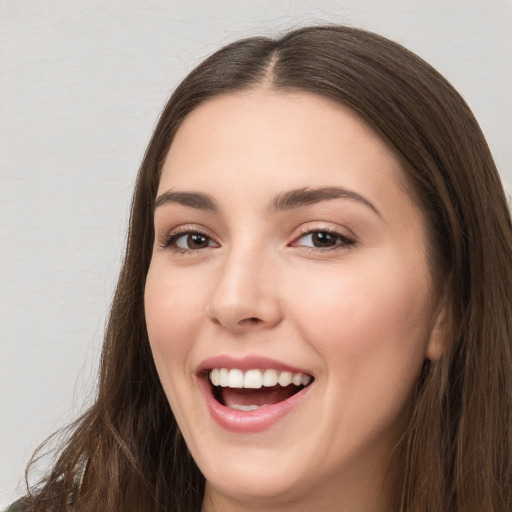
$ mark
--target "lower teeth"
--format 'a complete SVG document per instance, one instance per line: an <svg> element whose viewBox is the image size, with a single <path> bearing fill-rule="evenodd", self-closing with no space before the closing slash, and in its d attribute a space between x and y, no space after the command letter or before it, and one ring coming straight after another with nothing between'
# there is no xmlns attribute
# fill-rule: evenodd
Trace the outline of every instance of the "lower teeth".
<svg viewBox="0 0 512 512"><path fill-rule="evenodd" d="M227 407L229 407L236 410L245 411L253 411L267 406L269 404L257 405L244 405L232 404Z"/></svg>
<svg viewBox="0 0 512 512"><path fill-rule="evenodd" d="M264 388L260 390L252 389L233 389L226 387L216 386L212 386L213 395L216 401L225 406L235 410L246 412L254 411L286 400L304 388L304 386L297 386L291 385L284 388L279 386Z"/></svg>

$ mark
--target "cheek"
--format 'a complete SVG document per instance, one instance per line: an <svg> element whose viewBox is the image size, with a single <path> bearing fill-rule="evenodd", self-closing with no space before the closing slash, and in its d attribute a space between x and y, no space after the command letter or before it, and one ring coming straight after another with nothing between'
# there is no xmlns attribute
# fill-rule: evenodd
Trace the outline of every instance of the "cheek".
<svg viewBox="0 0 512 512"><path fill-rule="evenodd" d="M145 294L145 312L148 335L154 361L163 388L176 419L184 433L193 428L195 415L194 409L191 405L192 399L188 392L194 384L193 374L190 363L191 354L194 349L197 330L200 325L199 313L203 311L202 302L202 295L196 292L202 289L192 285L185 280L182 282L166 268L160 269L156 265L150 268L146 281Z"/></svg>
<svg viewBox="0 0 512 512"><path fill-rule="evenodd" d="M200 324L199 312L203 310L202 304L203 300L196 287L179 282L179 278L169 272L161 271L157 268L150 267L147 278L145 290L145 313L148 335L155 362L159 373L174 366L182 366L193 344L194 333ZM190 290L197 290L193 294Z"/></svg>
<svg viewBox="0 0 512 512"><path fill-rule="evenodd" d="M360 264L332 269L325 273L318 273L301 287L303 291L294 293L296 307L300 309L300 323L303 334L320 354L327 357L331 366L344 368L343 376L361 380L407 378L413 380L425 356L429 327L430 313L428 287L423 270L398 258L386 258L384 254L381 258L373 258L371 266L361 260Z"/></svg>

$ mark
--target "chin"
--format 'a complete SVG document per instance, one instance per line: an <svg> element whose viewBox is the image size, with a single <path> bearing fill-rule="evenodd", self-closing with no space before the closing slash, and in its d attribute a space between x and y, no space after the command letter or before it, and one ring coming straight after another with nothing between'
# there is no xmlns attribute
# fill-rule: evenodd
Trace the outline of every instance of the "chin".
<svg viewBox="0 0 512 512"><path fill-rule="evenodd" d="M230 469L217 472L213 471L206 474L206 496L222 496L229 501L257 505L259 510L265 510L265 504L275 506L281 503L287 503L301 500L304 496L311 493L311 484L305 475L301 476L276 468L272 470L268 464L264 467L248 464L239 464Z"/></svg>

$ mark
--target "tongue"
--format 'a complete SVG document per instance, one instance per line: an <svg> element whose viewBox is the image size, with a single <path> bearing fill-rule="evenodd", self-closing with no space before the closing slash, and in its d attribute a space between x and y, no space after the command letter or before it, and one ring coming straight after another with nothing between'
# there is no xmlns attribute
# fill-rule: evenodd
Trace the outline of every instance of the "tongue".
<svg viewBox="0 0 512 512"><path fill-rule="evenodd" d="M248 406L253 405L260 406L274 404L285 400L293 395L300 389L291 383L289 386L284 387L277 385L273 387L265 387L258 389L246 389L220 388L220 402L227 406L231 407L236 405L241 406Z"/></svg>

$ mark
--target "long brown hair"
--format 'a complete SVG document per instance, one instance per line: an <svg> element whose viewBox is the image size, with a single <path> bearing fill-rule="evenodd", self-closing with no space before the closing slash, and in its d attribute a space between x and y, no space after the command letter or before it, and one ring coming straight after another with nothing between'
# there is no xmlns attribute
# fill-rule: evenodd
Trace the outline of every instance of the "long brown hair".
<svg viewBox="0 0 512 512"><path fill-rule="evenodd" d="M161 167L180 123L194 108L215 95L264 86L277 89L309 91L350 107L378 133L400 159L411 195L415 198L427 221L429 257L434 289L447 307L446 350L439 362L426 362L419 378L411 421L400 448L403 470L396 491L401 512L502 512L512 509L512 230L510 213L493 159L478 125L465 102L440 74L413 53L382 37L359 29L336 26L300 28L278 39L250 38L228 45L204 61L178 87L161 114L140 169L133 200L126 253L105 336L97 397L94 404L78 422L53 469L28 501L31 510L63 510L126 512L134 510L200 511L205 481L187 450L158 379L149 346L144 317L143 294L153 243L153 208ZM79 487L76 478L83 473Z"/></svg>

